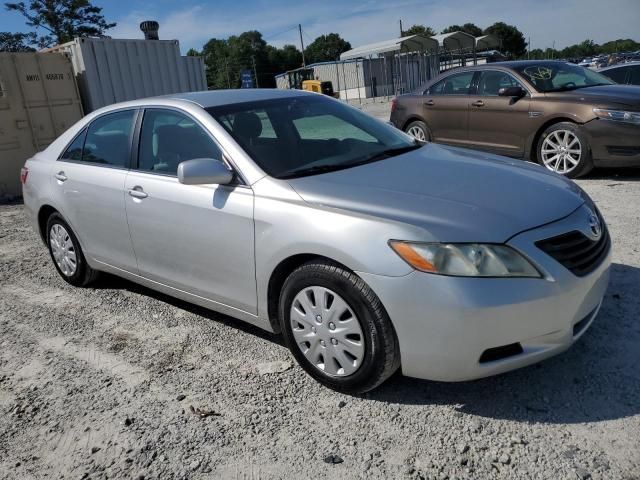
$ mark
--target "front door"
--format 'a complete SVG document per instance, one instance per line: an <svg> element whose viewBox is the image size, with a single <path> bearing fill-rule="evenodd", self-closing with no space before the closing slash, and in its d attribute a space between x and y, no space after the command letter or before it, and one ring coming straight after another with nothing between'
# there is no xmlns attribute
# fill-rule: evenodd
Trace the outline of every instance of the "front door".
<svg viewBox="0 0 640 480"><path fill-rule="evenodd" d="M473 70L449 75L429 88L422 98L422 108L423 116L430 130L433 142L457 145L467 144L468 130L469 94L474 74Z"/></svg>
<svg viewBox="0 0 640 480"><path fill-rule="evenodd" d="M495 70L484 70L477 81L477 93L470 96L469 125L469 142L476 148L514 157L523 157L526 138L531 135L532 122L529 116L530 102L530 95L520 98L498 96L499 89L518 86L524 88L516 79L506 72Z"/></svg>
<svg viewBox="0 0 640 480"><path fill-rule="evenodd" d="M137 111L129 109L103 115L96 119L74 139L57 162L52 172L57 205L79 239L85 254L90 258L132 272L136 273L136 261L131 242L125 210L124 191L125 180L130 161L133 130Z"/></svg>
<svg viewBox="0 0 640 480"><path fill-rule="evenodd" d="M137 163L127 177L125 188L125 200L128 221L140 274L149 279L226 306L253 314L257 313L254 254L253 193L251 187L240 185L186 185L179 183L176 176L178 164L184 161L197 158L223 159L222 152L208 132L194 120L183 112L169 109L146 109L141 127Z"/></svg>

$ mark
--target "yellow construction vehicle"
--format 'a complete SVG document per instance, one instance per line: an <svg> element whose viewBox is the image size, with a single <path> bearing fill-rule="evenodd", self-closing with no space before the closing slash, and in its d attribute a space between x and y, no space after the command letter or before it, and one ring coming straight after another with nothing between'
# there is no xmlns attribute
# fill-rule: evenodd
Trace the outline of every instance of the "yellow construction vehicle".
<svg viewBox="0 0 640 480"><path fill-rule="evenodd" d="M304 80L302 83L302 90L310 91L323 94L334 97L334 98L338 98L338 94L334 93L333 86L331 81L311 80Z"/></svg>

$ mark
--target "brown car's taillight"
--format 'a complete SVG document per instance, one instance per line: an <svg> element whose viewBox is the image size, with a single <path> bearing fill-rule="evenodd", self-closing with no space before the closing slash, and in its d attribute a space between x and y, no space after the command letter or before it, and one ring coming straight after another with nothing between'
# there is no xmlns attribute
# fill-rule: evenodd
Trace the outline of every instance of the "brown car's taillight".
<svg viewBox="0 0 640 480"><path fill-rule="evenodd" d="M23 185L26 183L29 171L30 170L26 167L22 167L21 169L20 176L20 180Z"/></svg>
<svg viewBox="0 0 640 480"><path fill-rule="evenodd" d="M391 112L394 112L397 106L397 99L395 98L393 98L391 102Z"/></svg>

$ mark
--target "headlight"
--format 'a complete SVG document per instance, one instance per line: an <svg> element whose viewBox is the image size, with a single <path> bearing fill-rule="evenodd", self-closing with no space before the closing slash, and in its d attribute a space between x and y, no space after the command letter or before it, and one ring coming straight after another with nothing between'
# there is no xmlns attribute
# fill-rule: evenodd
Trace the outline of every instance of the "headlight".
<svg viewBox="0 0 640 480"><path fill-rule="evenodd" d="M640 112L636 112L617 110L594 108L593 111L598 118L615 121L636 124L640 124Z"/></svg>
<svg viewBox="0 0 640 480"><path fill-rule="evenodd" d="M540 278L541 274L531 263L515 250L507 246L488 244L459 244L425 243L409 242L392 240L388 243L394 251L411 266L420 271L443 275L473 277L523 277Z"/></svg>

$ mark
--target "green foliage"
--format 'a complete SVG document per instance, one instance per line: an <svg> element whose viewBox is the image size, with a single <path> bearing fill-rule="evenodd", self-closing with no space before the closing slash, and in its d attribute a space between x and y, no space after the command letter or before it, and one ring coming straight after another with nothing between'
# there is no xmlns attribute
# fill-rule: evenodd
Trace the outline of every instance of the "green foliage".
<svg viewBox="0 0 640 480"><path fill-rule="evenodd" d="M640 43L630 39L620 39L607 42L601 45L596 44L593 40L587 39L577 44L566 47L560 50L556 50L549 48L543 50L538 48L531 50L528 56L532 59L572 59L576 60L603 54L609 54L619 52L631 52L640 50ZM528 57L525 53L524 58Z"/></svg>
<svg viewBox="0 0 640 480"><path fill-rule="evenodd" d="M48 33L38 35L35 42L41 49L70 41L75 37L98 36L103 36L105 31L114 27L116 23L107 23L102 14L102 8L93 5L90 0L31 0L27 2L5 2L5 8L9 11L16 11L25 17L27 26L35 28L36 32L41 29Z"/></svg>
<svg viewBox="0 0 640 480"><path fill-rule="evenodd" d="M482 36L483 32L481 28L472 23L466 23L462 26L458 25L452 25L446 28L441 32L442 34L451 33L457 31L461 31L469 34L475 37Z"/></svg>
<svg viewBox="0 0 640 480"><path fill-rule="evenodd" d="M310 44L305 49L305 59L308 64L312 63L339 60L340 54L351 49L351 44L340 37L340 35L336 33L329 33L329 34L319 36Z"/></svg>
<svg viewBox="0 0 640 480"><path fill-rule="evenodd" d="M418 34L431 37L437 34L435 30L431 27L423 25L413 25L408 29L402 31L402 37Z"/></svg>
<svg viewBox="0 0 640 480"><path fill-rule="evenodd" d="M515 58L521 57L526 53L527 45L523 34L514 26L505 24L504 22L497 22L484 30L484 34L492 34L501 39L502 45L502 53L510 57Z"/></svg>
<svg viewBox="0 0 640 480"><path fill-rule="evenodd" d="M31 33L22 33L0 32L0 52L22 52L35 51L31 46L35 41L35 34Z"/></svg>

